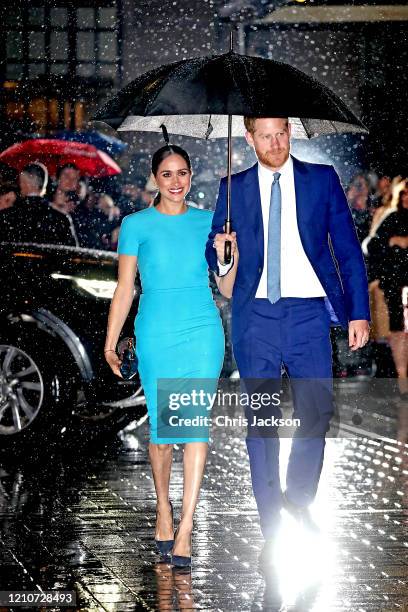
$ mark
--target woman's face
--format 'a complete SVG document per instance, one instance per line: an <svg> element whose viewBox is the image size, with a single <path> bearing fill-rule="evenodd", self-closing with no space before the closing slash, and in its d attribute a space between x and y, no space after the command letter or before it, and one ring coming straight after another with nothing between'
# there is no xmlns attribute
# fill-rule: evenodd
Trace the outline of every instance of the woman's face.
<svg viewBox="0 0 408 612"><path fill-rule="evenodd" d="M158 187L162 198L167 200L175 204L181 203L189 191L191 186L191 173L185 160L179 154L172 154L162 161L158 168L155 178Z"/></svg>

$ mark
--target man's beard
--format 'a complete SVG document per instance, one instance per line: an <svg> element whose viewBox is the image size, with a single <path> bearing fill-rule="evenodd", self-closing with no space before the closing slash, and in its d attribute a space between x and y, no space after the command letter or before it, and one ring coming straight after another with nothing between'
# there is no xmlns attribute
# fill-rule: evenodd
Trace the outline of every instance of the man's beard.
<svg viewBox="0 0 408 612"><path fill-rule="evenodd" d="M281 167L289 157L289 150L282 149L274 153L270 152L264 153L257 152L257 156L259 161L264 165L271 168Z"/></svg>

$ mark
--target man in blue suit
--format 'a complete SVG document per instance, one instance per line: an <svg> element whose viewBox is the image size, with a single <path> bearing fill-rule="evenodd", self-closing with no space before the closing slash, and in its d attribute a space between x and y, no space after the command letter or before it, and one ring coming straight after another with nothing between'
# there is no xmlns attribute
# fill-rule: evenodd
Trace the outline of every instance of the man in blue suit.
<svg viewBox="0 0 408 612"><path fill-rule="evenodd" d="M295 396L295 415L302 422L293 438L286 479L286 492L282 495L279 474L279 439L275 428L249 427L247 441L253 489L260 517L261 530L267 542L275 536L282 504L304 524L311 523L308 507L315 497L323 461L325 437L333 411L331 390L332 362L330 335L331 315L349 332L349 347L355 351L367 343L369 335L369 304L365 265L346 198L333 166L303 162L290 155L291 126L286 118L247 118L245 120L247 142L254 148L258 161L253 167L232 176L231 191L233 234L224 234L227 184L225 178L221 180L213 224L206 249L208 265L217 275L219 288L228 297L232 297L232 339L235 357L241 378L249 381L247 388L264 389L267 381L279 381L283 367L292 380L309 381ZM227 239L233 242L234 259L231 265L224 265L224 244ZM280 409L271 409L272 413L279 417Z"/></svg>

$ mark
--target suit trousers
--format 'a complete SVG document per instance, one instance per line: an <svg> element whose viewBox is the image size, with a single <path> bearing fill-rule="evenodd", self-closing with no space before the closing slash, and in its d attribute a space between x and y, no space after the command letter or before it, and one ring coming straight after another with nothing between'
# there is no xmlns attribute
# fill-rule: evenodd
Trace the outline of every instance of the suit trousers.
<svg viewBox="0 0 408 612"><path fill-rule="evenodd" d="M243 335L234 346L234 353L243 386L249 395L267 392L270 397L280 392L282 367L284 367L290 379L294 409L293 418L298 418L300 422L293 436L286 478L286 495L291 502L299 506L306 506L312 502L316 493L324 457L325 437L333 411L332 382L332 358L330 336L330 316L325 306L324 298L281 298L273 305L266 299L255 298L252 303L250 315ZM282 415L279 405L269 405L255 410L249 405L245 410L248 426L246 442L249 456L253 490L259 513L262 532L265 538L272 537L279 521L282 498L279 470L279 439L277 426L265 426L253 425L255 415L257 424L270 415L279 419Z"/></svg>

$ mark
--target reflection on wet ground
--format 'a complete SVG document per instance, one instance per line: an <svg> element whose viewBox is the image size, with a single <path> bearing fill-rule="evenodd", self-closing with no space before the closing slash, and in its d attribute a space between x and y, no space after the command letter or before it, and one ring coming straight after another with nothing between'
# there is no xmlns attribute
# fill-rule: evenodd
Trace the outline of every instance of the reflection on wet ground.
<svg viewBox="0 0 408 612"><path fill-rule="evenodd" d="M168 565L157 563L152 539L155 511L152 477L147 459L147 426L128 427L118 435L80 446L75 436L62 449L56 445L42 448L40 453L18 458L10 455L0 460L0 590L64 589L77 591L77 609L109 611L167 610L274 611L369 611L408 610L408 448L395 443L397 419L392 422L384 425L384 439L372 438L362 433L347 431L347 436L328 440L321 484L313 509L314 518L321 527L321 534L312 536L304 534L289 516L285 515L274 553L275 565L264 577L257 572L257 560L262 544L255 504L252 494L244 439L225 431L216 431L197 514L195 527L192 574L175 573ZM176 449L171 491L176 513L180 510L182 492L181 449ZM283 468L289 449L288 440L282 440ZM371 428L368 416L364 422L366 431Z"/></svg>

